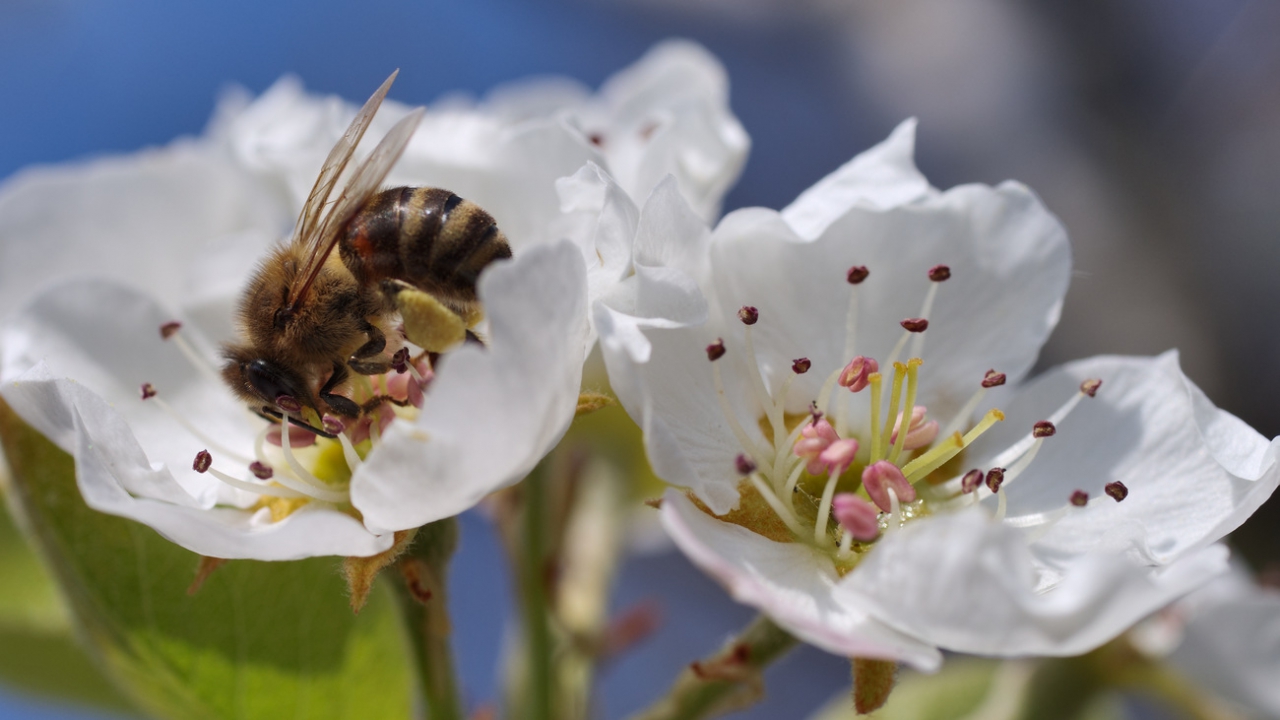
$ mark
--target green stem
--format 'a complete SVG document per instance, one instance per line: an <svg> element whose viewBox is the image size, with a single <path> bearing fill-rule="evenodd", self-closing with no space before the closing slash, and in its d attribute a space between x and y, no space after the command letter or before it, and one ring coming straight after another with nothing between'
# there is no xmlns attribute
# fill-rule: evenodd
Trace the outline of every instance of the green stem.
<svg viewBox="0 0 1280 720"><path fill-rule="evenodd" d="M524 500L522 532L523 536L522 581L524 600L523 606L528 655L527 720L552 720L552 649L551 632L548 620L548 603L546 581L546 532L545 525L546 503L546 470L544 461L524 481L522 491Z"/></svg>
<svg viewBox="0 0 1280 720"><path fill-rule="evenodd" d="M448 563L457 544L458 528L455 518L448 518L422 527L405 557L400 562L402 577L395 582L398 597L410 631L409 635L420 673L421 688L430 720L462 720L464 716L459 695L451 647L451 625L448 612L447 581Z"/></svg>
<svg viewBox="0 0 1280 720"><path fill-rule="evenodd" d="M761 692L760 670L783 655L797 644L797 640L761 614L737 636L726 643L720 651L699 662L693 663L680 674L666 695L648 708L633 716L629 720L693 720L710 717L721 712L754 702Z"/></svg>

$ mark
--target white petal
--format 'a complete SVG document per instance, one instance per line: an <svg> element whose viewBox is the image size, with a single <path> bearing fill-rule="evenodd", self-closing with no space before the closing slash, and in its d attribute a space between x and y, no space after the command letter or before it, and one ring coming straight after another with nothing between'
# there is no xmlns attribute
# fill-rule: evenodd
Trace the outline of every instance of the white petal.
<svg viewBox="0 0 1280 720"><path fill-rule="evenodd" d="M900 123L886 140L858 155L805 191L790 205L781 211L783 218L803 239L815 239L852 207L858 206L882 209L897 207L922 198L931 191L930 185L913 163L916 121L913 117Z"/></svg>
<svg viewBox="0 0 1280 720"><path fill-rule="evenodd" d="M250 174L238 167L209 142L178 141L165 148L50 168L29 168L6 182L0 193L0 316L8 313L33 292L58 280L91 274L108 277L143 289L176 307L192 300L195 295L227 294L229 280L241 281L263 247L289 226L291 211ZM229 239L248 249L216 265L207 261L226 252Z"/></svg>
<svg viewBox="0 0 1280 720"><path fill-rule="evenodd" d="M1088 555L1071 558L1053 571L1055 583L1046 589L1042 569L1036 565L1020 532L994 522L980 509L922 519L882 539L855 570L844 578L836 595L866 607L871 614L892 627L951 650L984 655L1078 655L1111 640L1135 622L1226 570L1227 552L1222 546L1212 546L1195 552L1164 568L1143 567L1120 555Z"/></svg>
<svg viewBox="0 0 1280 720"><path fill-rule="evenodd" d="M1235 573L1217 579L1176 606L1178 614L1187 613L1191 616L1184 629L1181 643L1168 660L1186 677L1211 689L1222 697L1243 705L1267 717L1280 717L1280 686L1275 682L1280 675L1280 590L1258 586L1238 568Z"/></svg>
<svg viewBox="0 0 1280 720"><path fill-rule="evenodd" d="M406 529L458 514L479 502L485 495L520 480L563 435L574 415L586 349L587 331L585 269L578 249L568 241L531 249L484 272L478 288L487 313L491 334L488 348L467 345L444 358L416 423L398 422L391 424L381 444L358 470L352 482L352 500L371 530Z"/></svg>
<svg viewBox="0 0 1280 720"><path fill-rule="evenodd" d="M903 207L881 210L854 206L812 242L799 238L779 214L757 209L730 214L712 234L712 259L719 303L727 317L743 304L760 308L760 322L753 328L774 388L788 375L792 359L808 356L817 370L799 379L789 399L789 409L798 413L815 397L826 375L859 353L884 361L904 333L899 321L919 316L930 282L926 272L937 263L951 266L951 279L941 283L926 333L918 402L945 419L976 391L987 368L996 368L1014 381L1031 367L1045 338L1056 323L1070 272L1069 248L1063 228L1025 187L1008 182L997 188L962 186ZM846 272L853 265L867 265L871 276L857 287L858 313L852 352L846 352L846 320L850 303Z"/></svg>
<svg viewBox="0 0 1280 720"><path fill-rule="evenodd" d="M663 327L661 323L642 321L597 304L595 317L611 385L623 405L644 431L647 456L656 474L669 483L690 488L714 511L723 514L738 504L737 487L740 478L735 469L734 458L744 450L718 404L712 371L703 347L716 339L705 326ZM734 368L740 367L742 358L731 354L717 361L726 372L727 395L739 424L753 438L760 438L754 407L746 403L750 393Z"/></svg>
<svg viewBox="0 0 1280 720"><path fill-rule="evenodd" d="M1007 419L975 446L970 462L985 469L991 457L1073 395L1084 378L1102 378L1103 384L1095 398L1085 398L1043 446L1029 470L1007 488L1010 516L1062 508L1073 491L1079 489L1100 500L1068 514L1037 541L1037 553L1072 554L1087 552L1130 553L1142 562L1163 564L1222 538L1252 514L1280 485L1279 442L1267 440L1234 416L1216 408L1181 372L1175 352L1155 358L1100 357L1072 363L1036 379L1006 404L998 395L992 400L1006 410ZM1121 480L1130 492L1119 504L1103 496L1103 486Z"/></svg>
<svg viewBox="0 0 1280 720"><path fill-rule="evenodd" d="M570 176L556 180L561 212L557 226L557 236L570 239L578 246L587 268L589 304L611 291L631 269L632 240L635 235L639 212L629 197L603 170L593 163L589 163Z"/></svg>
<svg viewBox="0 0 1280 720"><path fill-rule="evenodd" d="M225 472L246 468L253 457L253 439L260 422L244 409L213 374L196 369L173 342L163 341L158 331L160 324L176 317L141 292L108 280L91 279L57 285L38 295L0 330L0 378L6 393L17 391L10 383L22 383L24 374L41 364L46 368L40 378L68 378L112 405L155 467L170 468L179 486L206 507L212 506L221 482L190 470L196 452L208 448ZM64 411L49 411L47 421L19 411L29 422L68 453L75 450L72 418ZM140 387L145 381L153 384L164 401L205 435L199 438L180 425L156 403L141 400ZM180 332L212 364L216 359L211 348L189 327ZM146 487L125 485L125 489L138 495L155 497ZM237 462L220 451L220 446L249 460Z"/></svg>
<svg viewBox="0 0 1280 720"><path fill-rule="evenodd" d="M937 670L942 657L935 648L883 625L854 603L845 601L833 593L841 580L828 556L804 544L774 542L737 525L718 521L699 510L679 491L667 490L660 510L662 522L677 545L694 563L722 583L734 599L758 609L803 641L842 656L900 660L926 671Z"/></svg>
<svg viewBox="0 0 1280 720"><path fill-rule="evenodd" d="M656 46L636 63L609 79L601 89L601 110L584 109L582 122L586 131L602 131L602 141L609 169L633 198L644 198L668 174L674 175L682 193L701 217L709 221L718 216L722 197L739 176L750 145L749 138L728 107L728 84L724 69L716 59L701 46L685 41L667 41Z"/></svg>
<svg viewBox="0 0 1280 720"><path fill-rule="evenodd" d="M185 493L175 481L170 468L150 461L122 415L83 385L70 380L51 378L42 366L15 381L5 383L0 391L18 414L74 456L77 484L87 504L97 510L145 523L175 543L204 556L230 559L287 560L326 555L367 556L388 549L393 537L371 535L357 519L321 504L307 506L278 523L258 521L252 511L223 507L212 508ZM194 475L189 466L194 452L181 469Z"/></svg>

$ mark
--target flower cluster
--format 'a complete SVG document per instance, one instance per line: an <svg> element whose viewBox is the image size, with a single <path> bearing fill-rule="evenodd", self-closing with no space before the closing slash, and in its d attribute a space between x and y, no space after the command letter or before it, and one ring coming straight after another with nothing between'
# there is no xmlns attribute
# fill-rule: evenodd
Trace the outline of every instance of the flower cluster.
<svg viewBox="0 0 1280 720"><path fill-rule="evenodd" d="M926 670L938 666L938 648L991 655L1076 654L1096 646L1224 569L1225 549L1212 544L1241 523L1277 487L1276 446L1210 403L1179 371L1175 353L1155 358L1104 357L1073 363L1022 384L1059 313L1071 266L1065 232L1029 191L1016 183L935 191L912 166L913 122L806 191L781 213L753 208L730 213L712 232L690 221L652 242L647 266L638 259L627 303L598 300L593 311L613 386L645 433L649 457L660 476L689 490L665 493L661 519L680 548L741 601L756 606L804 641L843 655L906 661Z"/></svg>
<svg viewBox="0 0 1280 720"><path fill-rule="evenodd" d="M443 103L426 114L387 183L447 187L490 210L510 240L515 258L485 272L479 283L486 347L470 344L443 357L437 368L402 357L388 375L354 379L340 390L358 404L382 395L394 399L356 424L325 418L327 439L259 419L234 400L214 370L217 342L233 337L232 305L255 263L290 227L325 158L357 109L344 101L305 94L296 80L285 78L253 102L235 94L222 103L207 136L138 155L28 172L10 183L0 197L0 232L24 239L0 273L5 321L0 331L0 376L5 400L27 421L75 457L80 489L91 507L146 523L186 548L210 557L279 560L319 555L369 556L391 548L394 533L462 512L489 493L522 478L561 437L575 411L583 360L592 345L586 307L626 270L610 265L610 238L596 228L606 212L602 193L566 178L615 173L631 193L642 194L667 175L711 217L741 167L748 141L728 109L723 70L704 50L688 43L664 43L594 93L563 83L508 87L475 104ZM367 133L377 140L410 109L388 101Z"/></svg>

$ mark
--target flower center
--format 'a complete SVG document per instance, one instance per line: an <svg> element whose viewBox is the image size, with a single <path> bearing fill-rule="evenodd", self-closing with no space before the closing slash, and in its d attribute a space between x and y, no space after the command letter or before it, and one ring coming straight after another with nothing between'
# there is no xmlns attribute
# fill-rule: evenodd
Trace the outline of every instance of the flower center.
<svg viewBox="0 0 1280 720"><path fill-rule="evenodd" d="M957 509L996 495L995 518L1020 528L1050 524L1072 508L1090 503L1085 491L1077 491L1059 511L1007 519L1005 494L998 491L1025 471L1043 443L1083 397L1095 394L1102 381L1090 380L1047 420L1036 422L1028 436L1003 451L986 472L976 469L953 477L965 449L1006 416L1000 409L990 409L974 424L970 420L987 390L1005 383L1005 375L991 370L982 377L974 394L944 427L929 417L927 407L917 405L925 333L940 284L952 275L948 266L937 265L927 271L930 282L919 316L899 321L904 332L884 364L893 371L887 382L878 360L855 353L859 285L870 276L867 267L855 266L846 273L851 289L845 331L845 366L831 368L807 415L787 415L784 407L795 378L810 371L814 363L803 357L793 361L790 374L770 393L755 352L752 327L762 320L758 308L745 306L737 313L744 326L742 349L752 401L761 409L760 438L753 437L738 420L726 393L719 360L729 352L722 338L707 347L720 408L742 451L734 463L744 482L739 488L745 498L756 495L790 532L791 539L831 551L837 567L846 572L884 534L893 532L912 519L939 511ZM852 398L867 389L866 419L853 430ZM736 511L724 519L755 529L749 516ZM1116 482L1105 493L1119 502L1128 491ZM907 362L897 360L910 344Z"/></svg>
<svg viewBox="0 0 1280 720"><path fill-rule="evenodd" d="M354 375L346 391L358 406L370 408L356 421L347 421L328 414L318 419L312 409L299 408L297 413L283 412L278 422L265 425L255 437L252 458L230 449L164 401L151 382L141 385L141 399L155 405L207 446L194 457L193 470L210 474L228 486L256 495L254 522L279 522L303 506L318 501L353 515L358 514L350 504L349 480L369 452L381 442L381 435L394 419L416 417L423 402L423 392L434 375L426 352L411 360L409 347L403 347L392 356L391 371L377 376ZM215 369L179 334L180 323L170 322L160 326L162 338L176 342L184 355L202 372L221 382ZM322 437L302 426L321 427L334 438ZM226 472L226 465L239 466L239 471Z"/></svg>

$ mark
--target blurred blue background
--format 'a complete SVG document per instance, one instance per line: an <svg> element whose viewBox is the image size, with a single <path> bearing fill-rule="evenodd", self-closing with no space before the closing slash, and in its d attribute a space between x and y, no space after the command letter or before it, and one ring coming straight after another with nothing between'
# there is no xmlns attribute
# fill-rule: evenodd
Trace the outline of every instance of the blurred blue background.
<svg viewBox="0 0 1280 720"><path fill-rule="evenodd" d="M220 92L234 82L259 93L285 72L297 73L312 90L361 100L392 67L403 68L392 97L423 104L450 90L481 93L497 83L537 74L564 74L595 86L666 36L685 36L705 44L728 67L733 108L753 140L752 157L725 210L748 205L783 206L814 181L883 136L905 115L921 117L918 162L936 186L1016 177L1036 189L1072 232L1077 271L1060 328L1044 353L1044 365L1100 352L1149 354L1180 346L1186 371L1218 403L1272 437L1280 431L1280 230L1280 3L1242 0L1046 0L1033 6L1008 0L902 0L886 3L809 0L498 0L379 2L3 0L0 14L0 179L27 165L133 150L201 132ZM602 691L606 717L620 717L654 697L682 664L709 650L751 617L680 557L633 559L620 580L619 607L656 596L666 611L662 631L606 671ZM504 565L487 521L468 514L454 578L458 653L469 700L493 700L497 652L510 611ZM804 649L769 672L767 702L740 717L789 719L817 706L849 682L846 661ZM1259 569L1280 559L1275 501L1237 535L1237 547ZM92 713L0 693L0 718L88 718Z"/></svg>

